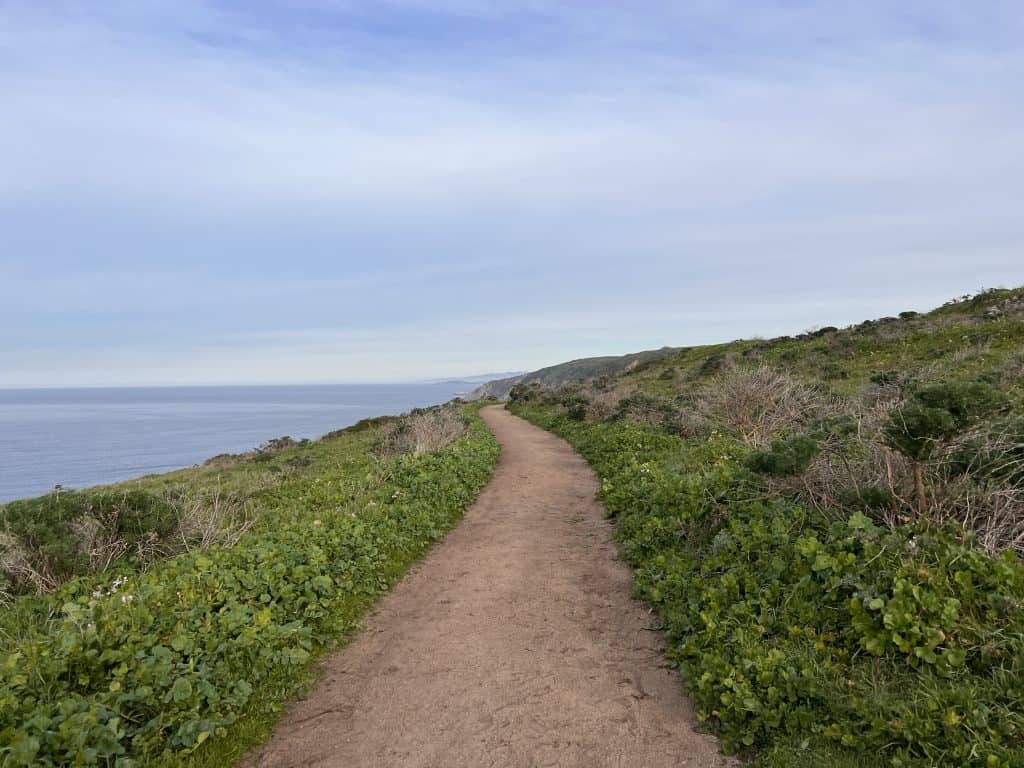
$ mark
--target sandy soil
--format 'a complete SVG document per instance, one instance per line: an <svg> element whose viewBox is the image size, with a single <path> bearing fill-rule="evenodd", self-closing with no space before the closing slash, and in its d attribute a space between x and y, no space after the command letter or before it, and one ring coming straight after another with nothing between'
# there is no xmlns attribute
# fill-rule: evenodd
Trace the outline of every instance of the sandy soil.
<svg viewBox="0 0 1024 768"><path fill-rule="evenodd" d="M482 411L503 449L493 479L459 525L380 602L351 643L323 661L323 677L304 700L293 703L268 744L248 757L246 766L405 766L445 768L499 766L575 766L698 767L732 765L719 754L715 738L699 732L677 675L663 666L662 637L649 629L653 616L631 596L631 572L616 557L610 526L594 497L598 482L585 462L564 442L495 406Z"/></svg>

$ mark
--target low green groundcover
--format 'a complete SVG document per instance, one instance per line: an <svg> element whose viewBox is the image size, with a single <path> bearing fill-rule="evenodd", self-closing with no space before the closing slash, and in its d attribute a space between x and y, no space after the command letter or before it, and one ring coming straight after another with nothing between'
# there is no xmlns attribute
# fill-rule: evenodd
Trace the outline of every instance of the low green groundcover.
<svg viewBox="0 0 1024 768"><path fill-rule="evenodd" d="M30 611L37 623L0 641L0 762L6 766L98 765L147 765L229 737L239 721L275 711L305 681L310 655L351 629L361 613L405 568L456 521L488 479L497 458L498 446L480 418L473 417L470 434L435 454L401 456L375 466L376 477L367 479L365 462L330 477L305 480L280 504L280 515L232 547L186 554L116 578L75 580L48 598L35 600ZM355 488L341 504L317 503L329 481Z"/></svg>
<svg viewBox="0 0 1024 768"><path fill-rule="evenodd" d="M539 405L515 404L517 413L566 438L585 456L603 480L601 498L616 522L622 554L635 568L638 593L657 608L668 635L670 660L682 671L701 718L715 725L729 751L754 747L781 757L770 765L813 765L816 759L798 755L817 746L846 765L1024 767L1024 566L1012 552L992 558L951 530L908 525L894 530L878 527L862 512L837 521L782 499L769 499L758 477L745 465L746 449L721 435L692 441L633 424L584 422Z"/></svg>

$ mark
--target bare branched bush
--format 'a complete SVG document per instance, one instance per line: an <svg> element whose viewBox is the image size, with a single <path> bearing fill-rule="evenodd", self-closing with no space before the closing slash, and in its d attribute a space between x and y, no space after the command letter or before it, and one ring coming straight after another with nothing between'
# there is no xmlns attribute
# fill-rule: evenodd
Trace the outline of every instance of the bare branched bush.
<svg viewBox="0 0 1024 768"><path fill-rule="evenodd" d="M621 397L610 392L598 392L591 399L587 407L586 416L588 420L601 422L608 421L614 415L617 403Z"/></svg>
<svg viewBox="0 0 1024 768"><path fill-rule="evenodd" d="M376 450L378 456L387 457L408 453L421 454L439 451L454 441L466 435L467 425L460 409L452 406L443 406L414 412L385 427Z"/></svg>
<svg viewBox="0 0 1024 768"><path fill-rule="evenodd" d="M822 398L820 402L822 421L817 428L820 450L806 469L797 477L769 478L770 492L797 496L832 518L843 518L851 506L870 512L871 516L892 526L909 520L911 467L908 459L887 447L882 438L882 430L892 410L905 401L901 385L895 381L881 384L873 383L865 386L859 399ZM842 427L837 430L826 427L828 423Z"/></svg>
<svg viewBox="0 0 1024 768"><path fill-rule="evenodd" d="M1024 488L1008 487L992 483L977 483L967 476L962 476L936 489L931 498L930 519L937 524L954 522L975 534L978 544L991 554L996 554L1010 548L1024 554Z"/></svg>
<svg viewBox="0 0 1024 768"><path fill-rule="evenodd" d="M232 546L253 524L244 501L218 493L197 495L184 494L161 497L159 501L159 518L140 518L128 495L116 503L107 505L91 504L86 511L66 522L63 535L77 552L77 560L71 561L43 545L30 546L11 530L0 533L0 572L10 588L17 593L30 592L41 594L52 591L68 580L77 576L106 571L123 558L130 558L136 567L145 567L158 560L196 549L206 549L217 545Z"/></svg>
<svg viewBox="0 0 1024 768"><path fill-rule="evenodd" d="M89 572L96 572L105 570L116 560L123 556L130 548L129 542L122 536L118 534L116 525L117 511L115 510L102 519L94 514L82 515L69 523L70 533L77 543L79 552L89 558Z"/></svg>
<svg viewBox="0 0 1024 768"><path fill-rule="evenodd" d="M205 550L215 546L234 546L251 527L255 521L249 514L245 504L241 500L219 493L203 496L185 496L179 501L177 529L175 534L176 544L186 551Z"/></svg>
<svg viewBox="0 0 1024 768"><path fill-rule="evenodd" d="M823 399L815 390L781 371L763 365L751 368L738 367L717 375L709 381L694 404L697 413L733 432L745 443L754 447L763 447L776 435L783 432L800 429L821 412Z"/></svg>
<svg viewBox="0 0 1024 768"><path fill-rule="evenodd" d="M586 415L588 420L599 421L608 421L615 415L619 402L632 391L629 387L621 386L616 386L609 388L597 388L591 393Z"/></svg>
<svg viewBox="0 0 1024 768"><path fill-rule="evenodd" d="M46 559L31 554L19 539L9 532L2 532L0 536L0 570L13 584L28 584L37 593L49 592L58 587L60 582L46 567Z"/></svg>
<svg viewBox="0 0 1024 768"><path fill-rule="evenodd" d="M954 521L976 534L979 544L992 553L1009 548L1024 552L1024 422L1016 420L978 425L950 442L933 461L930 474L930 518L939 523Z"/></svg>
<svg viewBox="0 0 1024 768"><path fill-rule="evenodd" d="M842 516L850 506L884 503L882 507L867 510L890 526L908 522L919 515L933 525L953 523L974 534L979 545L993 554L1011 548L1024 553L1024 421L1008 420L979 424L943 446L924 466L926 494L923 510L915 507L911 460L887 447L880 433L890 413L904 401L898 391L888 388L867 388L860 402L849 405L845 414L836 402L827 409L832 417L854 417L857 430L840 438L828 435L822 440L819 454L799 477L769 478L771 492L798 496L830 516Z"/></svg>
<svg viewBox="0 0 1024 768"><path fill-rule="evenodd" d="M675 422L678 409L669 401L662 398L639 394L634 394L622 398L617 405L615 413L616 417L639 424L656 427L666 427Z"/></svg>

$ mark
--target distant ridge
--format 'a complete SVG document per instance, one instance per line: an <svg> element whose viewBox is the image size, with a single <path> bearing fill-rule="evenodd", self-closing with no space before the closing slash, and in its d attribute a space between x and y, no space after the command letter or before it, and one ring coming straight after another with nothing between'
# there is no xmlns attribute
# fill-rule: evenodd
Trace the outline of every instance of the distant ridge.
<svg viewBox="0 0 1024 768"><path fill-rule="evenodd" d="M507 371L505 372L487 373L468 376L452 376L440 378L424 380L416 383L429 384L479 384L488 382L494 380L514 377L523 375L527 372L521 371Z"/></svg>
<svg viewBox="0 0 1024 768"><path fill-rule="evenodd" d="M520 383L535 383L548 387L555 387L600 376L620 373L638 364L659 360L676 353L680 348L664 347L659 349L645 351L618 356L607 356L578 359L529 372L488 381L469 394L468 399L474 400L488 398L507 399L513 387Z"/></svg>

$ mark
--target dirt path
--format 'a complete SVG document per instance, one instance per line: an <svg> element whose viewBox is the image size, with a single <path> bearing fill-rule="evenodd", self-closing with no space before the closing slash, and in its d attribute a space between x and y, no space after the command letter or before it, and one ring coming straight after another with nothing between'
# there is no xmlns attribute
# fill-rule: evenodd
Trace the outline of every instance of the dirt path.
<svg viewBox="0 0 1024 768"><path fill-rule="evenodd" d="M697 732L689 703L682 695L678 675L662 667L661 634L647 630L653 617L631 597L629 568L616 558L610 527L594 497L598 482L584 461L564 442L495 406L482 412L502 446L502 456L493 478L461 523L379 603L351 644L326 659L323 678L307 697L292 706L266 747L249 757L247 765L277 768L288 766L403 766L455 768L559 766L702 767L727 765L712 737Z"/></svg>

